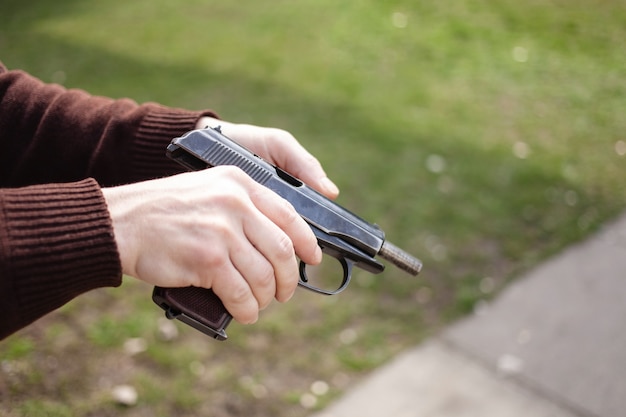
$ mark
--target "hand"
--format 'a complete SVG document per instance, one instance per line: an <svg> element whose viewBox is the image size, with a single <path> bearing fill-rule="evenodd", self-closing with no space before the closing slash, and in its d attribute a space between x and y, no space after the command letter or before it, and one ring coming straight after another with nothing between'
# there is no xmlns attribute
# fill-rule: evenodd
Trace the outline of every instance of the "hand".
<svg viewBox="0 0 626 417"><path fill-rule="evenodd" d="M212 289L235 319L243 323L251 323L257 320L259 310L265 308L275 298L280 301L287 301L294 293L299 277L297 256L308 264L318 264L323 257L315 237L308 225L288 202L270 190L260 185L236 167L223 166L201 171L180 174L175 176L102 190L109 208L124 273L158 286L169 287L197 286Z"/></svg>
<svg viewBox="0 0 626 417"><path fill-rule="evenodd" d="M196 123L196 128L220 127L222 133L271 163L290 173L330 199L335 199L339 193L337 186L328 178L318 160L303 147L298 142L289 132L281 129L260 127L246 124L236 124L209 117L203 117Z"/></svg>

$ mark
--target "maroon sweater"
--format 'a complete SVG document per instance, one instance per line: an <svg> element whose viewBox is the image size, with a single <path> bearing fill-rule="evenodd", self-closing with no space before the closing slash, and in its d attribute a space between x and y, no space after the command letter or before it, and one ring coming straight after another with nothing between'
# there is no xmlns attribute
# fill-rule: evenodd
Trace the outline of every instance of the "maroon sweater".
<svg viewBox="0 0 626 417"><path fill-rule="evenodd" d="M100 287L121 285L122 272L109 214L99 186L118 185L172 174L180 171L179 167L164 156L164 149L171 139L194 128L199 116L216 115L209 111L190 111L166 107L151 103L139 105L128 99L115 100L93 96L79 90L68 90L58 85L46 84L21 71L8 71L0 62L0 302L3 308L0 317L0 339L27 325L84 292Z"/></svg>

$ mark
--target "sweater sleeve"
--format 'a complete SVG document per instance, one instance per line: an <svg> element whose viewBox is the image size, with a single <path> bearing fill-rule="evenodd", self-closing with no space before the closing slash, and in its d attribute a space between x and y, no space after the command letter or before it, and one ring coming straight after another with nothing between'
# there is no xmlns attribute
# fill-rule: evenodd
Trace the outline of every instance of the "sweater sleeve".
<svg viewBox="0 0 626 417"><path fill-rule="evenodd" d="M64 88L58 85L44 83L21 70L9 71L0 62L0 145L3 150L0 154L0 187L10 187L57 182L77 181L91 176L104 186L111 186L163 176L181 172L181 168L165 157L165 149L171 139L193 129L198 119L205 115L217 117L211 110L193 111L167 107L154 103L138 104L129 99L113 99L91 95L81 90Z"/></svg>
<svg viewBox="0 0 626 417"><path fill-rule="evenodd" d="M179 167L165 157L165 148L172 138L194 128L199 117L206 115L215 116L210 110L190 111L162 106L155 103L138 104L128 99L115 100L90 95L80 90L69 90L57 85L45 83L21 71L8 71L0 62L0 220L0 301L4 308L0 320L0 340L83 293L96 288L120 286L122 275L120 261L110 217L100 188L164 176L182 171Z"/></svg>
<svg viewBox="0 0 626 417"><path fill-rule="evenodd" d="M68 302L78 295L95 288L107 286L119 286L121 282L121 266L106 205L98 184L92 179L74 183L40 185L11 189L0 189L0 297L4 310L0 317L0 338L4 337Z"/></svg>

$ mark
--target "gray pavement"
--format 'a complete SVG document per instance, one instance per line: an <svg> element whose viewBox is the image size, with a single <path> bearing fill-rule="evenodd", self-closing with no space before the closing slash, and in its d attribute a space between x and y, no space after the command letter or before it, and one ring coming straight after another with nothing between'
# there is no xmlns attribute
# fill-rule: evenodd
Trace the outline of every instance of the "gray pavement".
<svg viewBox="0 0 626 417"><path fill-rule="evenodd" d="M626 417L626 213L581 244L569 248L518 279L508 287L491 303L479 309L477 313L452 325L433 338L401 355L374 372L346 395L312 417L608 417Z"/></svg>

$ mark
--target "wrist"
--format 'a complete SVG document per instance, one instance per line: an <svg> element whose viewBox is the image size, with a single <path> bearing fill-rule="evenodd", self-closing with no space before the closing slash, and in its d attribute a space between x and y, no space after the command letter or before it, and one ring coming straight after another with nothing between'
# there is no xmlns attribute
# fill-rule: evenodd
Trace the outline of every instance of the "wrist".
<svg viewBox="0 0 626 417"><path fill-rule="evenodd" d="M132 222L128 220L129 215L128 204L128 200L125 196L124 187L103 188L101 191L106 203L113 231L113 237L118 249L121 267L123 274L132 276L136 276L133 259L134 255L133 246L129 241L129 228L132 227Z"/></svg>

